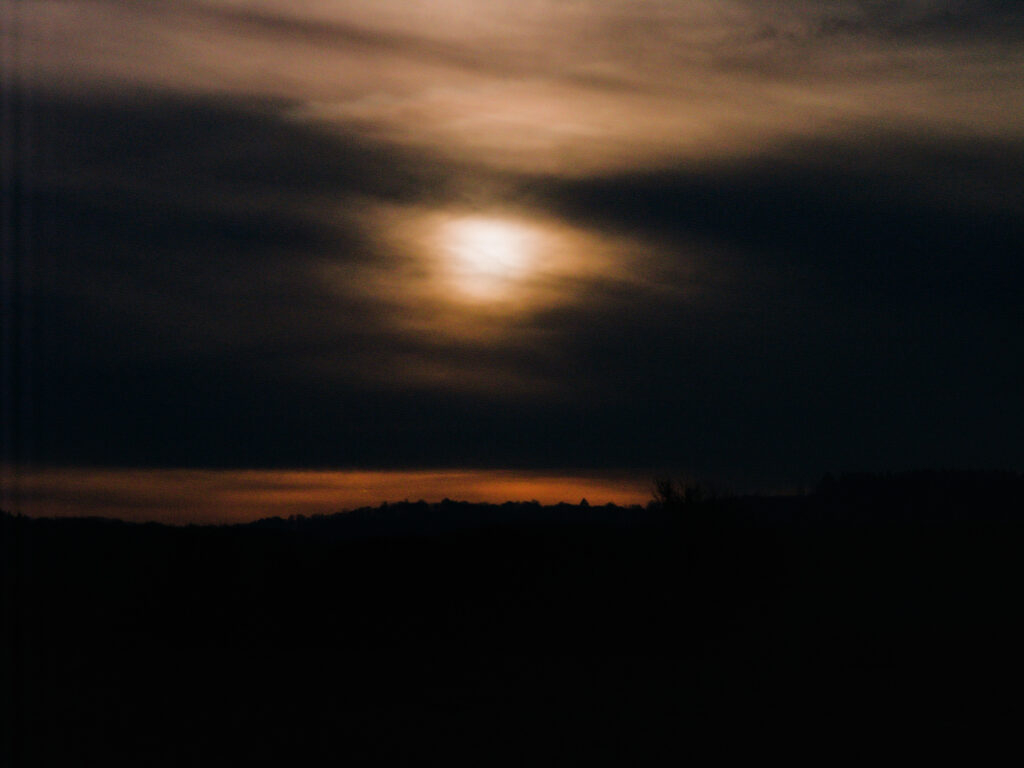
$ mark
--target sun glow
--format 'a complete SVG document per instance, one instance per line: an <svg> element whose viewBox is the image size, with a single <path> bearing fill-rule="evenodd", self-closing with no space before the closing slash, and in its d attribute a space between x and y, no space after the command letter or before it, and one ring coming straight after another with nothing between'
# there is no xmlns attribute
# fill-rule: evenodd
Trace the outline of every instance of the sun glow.
<svg viewBox="0 0 1024 768"><path fill-rule="evenodd" d="M594 237L559 220L531 210L513 207L482 209L374 205L361 212L357 222L386 257L379 265L353 263L342 259L319 264L318 277L341 296L372 297L387 309L388 328L439 342L442 338L462 344L492 344L513 334L523 343L524 322L554 307L581 305L590 299L586 289L591 283L622 280L632 245L606 236ZM420 372L452 371L452 359L430 356L430 367L416 366Z"/></svg>
<svg viewBox="0 0 1024 768"><path fill-rule="evenodd" d="M475 299L496 299L504 297L519 282L528 277L534 266L538 250L537 235L529 228L508 220L480 217L469 217L450 220L443 229L441 241L452 283L464 294Z"/></svg>

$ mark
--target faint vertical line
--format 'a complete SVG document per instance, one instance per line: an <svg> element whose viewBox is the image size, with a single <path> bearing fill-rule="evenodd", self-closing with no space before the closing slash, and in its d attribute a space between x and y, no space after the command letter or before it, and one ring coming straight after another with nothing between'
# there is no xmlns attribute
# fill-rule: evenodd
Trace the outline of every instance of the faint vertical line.
<svg viewBox="0 0 1024 768"><path fill-rule="evenodd" d="M13 265L13 176L12 160L15 150L11 125L13 118L13 7L5 2L0 8L0 511L12 512L14 472L13 460L12 325L14 316ZM6 539L0 542L4 557L2 595L3 617L3 663L4 679L11 681L1 689L3 712L3 756L5 764L19 765L21 756L19 735L23 729L21 688L22 656L19 651L19 597L22 591L17 584L20 547L14 537L20 538L17 526L1 521Z"/></svg>
<svg viewBox="0 0 1024 768"><path fill-rule="evenodd" d="M17 148L17 137L14 129L16 93L15 76L15 10L13 4L5 3L0 18L0 114L0 451L0 506L10 511L13 490L15 441L14 344L16 313L16 235L14 231L16 173L14 165Z"/></svg>
<svg viewBox="0 0 1024 768"><path fill-rule="evenodd" d="M18 111L20 122L18 131L20 139L17 152L20 182L16 191L20 216L17 231L20 236L19 249L19 284L16 288L21 298L19 310L19 364L18 369L20 398L16 406L19 412L19 443L16 448L18 466L27 466L33 460L33 412L34 302L33 191L34 146L32 141L34 128L32 73L28 71L32 59L23 48L32 44L31 36L21 34L23 30L19 23L17 69L19 76L18 90L22 96Z"/></svg>
<svg viewBox="0 0 1024 768"><path fill-rule="evenodd" d="M0 5L0 507L9 512L20 511L21 491L20 474L31 453L28 441L32 405L31 370L32 324L30 320L33 271L32 264L30 184L32 121L30 99L31 81L24 71L28 60L23 51L29 37L23 34L23 2L14 0ZM27 556L24 521L5 521L0 522L11 538L1 543L5 558L3 595L5 667L10 668L9 682L4 693L4 708L11 714L3 719L12 732L4 739L7 765L20 765L26 757L26 695L28 688L28 659L29 641L25 619L28 610L24 565Z"/></svg>
<svg viewBox="0 0 1024 768"><path fill-rule="evenodd" d="M0 504L10 512L19 508L19 470L32 456L31 431L33 407L32 369L33 345L33 232L31 184L33 115L32 110L32 86L24 49L29 43L23 29L22 1L5 2L0 16L2 47L0 54L0 135L2 146L0 150L0 259L0 347L0 413L2 452L0 456Z"/></svg>

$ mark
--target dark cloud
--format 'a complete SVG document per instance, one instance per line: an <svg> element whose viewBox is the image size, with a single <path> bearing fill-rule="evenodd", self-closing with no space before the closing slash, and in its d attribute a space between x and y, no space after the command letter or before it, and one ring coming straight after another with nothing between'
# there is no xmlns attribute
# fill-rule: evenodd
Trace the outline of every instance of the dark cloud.
<svg viewBox="0 0 1024 768"><path fill-rule="evenodd" d="M823 469L1021 464L1024 329L1019 309L1024 208L1019 188L1024 152L1014 141L956 143L932 137L864 132L777 146L744 160L687 162L659 172L567 177L488 173L289 119L286 103L146 94L102 100L38 99L42 125L29 200L34 224L34 459L49 463L213 466L489 466L580 467L675 466L736 478L811 479ZM544 306L509 321L500 338L469 343L397 324L396 313L418 309L392 296L387 277L408 267L360 223L359 210L368 205L443 208L491 196L490 203L559 216L597 239L631 244L614 271L558 277L578 300ZM407 370L432 365L447 373L438 379L410 377ZM341 271L336 286L316 277L323 263ZM367 288L364 268L383 280Z"/></svg>
<svg viewBox="0 0 1024 768"><path fill-rule="evenodd" d="M855 2L842 3L830 13L827 9L816 26L816 32L821 35L830 36L867 33L895 39L932 38L961 38L976 39L983 37L1006 39L1018 39L1023 32L1024 12L1016 0L925 0L921 2L894 2L890 0L860 0Z"/></svg>
<svg viewBox="0 0 1024 768"><path fill-rule="evenodd" d="M428 199L443 192L444 179L426 163L348 137L323 133L286 121L273 105L149 95L141 98L90 102L44 101L37 114L46 127L39 142L29 201L36 227L37 276L48 292L79 302L95 301L94 311L128 312L134 320L159 322L162 310L182 342L188 338L188 312L212 315L197 331L205 344L213 343L220 328L231 327L233 311L261 319L268 333L279 323L286 329L322 308L323 301L302 270L323 258L352 263L371 258L370 247L346 214L359 198Z"/></svg>
<svg viewBox="0 0 1024 768"><path fill-rule="evenodd" d="M462 347L433 335L396 329L394 314L404 311L384 285L365 286L364 268L402 282L402 260L371 237L354 213L369 204L465 205L498 183L475 179L473 172L360 139L291 120L282 104L244 100L181 97L148 93L129 98L68 100L37 94L37 114L47 127L37 143L37 160L24 201L33 221L33 457L43 462L163 465L252 465L501 463L505 451L527 453L505 422L523 421L529 408L506 374L526 362L523 348ZM426 364L479 377L483 385L504 378L497 393L468 396L455 384L422 382L402 369ZM318 277L324 264L342 275L332 286ZM507 438L486 449L478 446L504 430ZM515 417L494 409L495 399L519 412Z"/></svg>
<svg viewBox="0 0 1024 768"><path fill-rule="evenodd" d="M354 291L341 302L309 276L320 260L354 264L374 257L372 251L345 215L346 206L365 196L402 200L437 195L441 183L429 166L346 137L322 134L281 118L272 105L148 95L139 98L89 102L40 99L37 114L45 126L25 202L32 218L36 375L39 428L35 432L40 458L80 461L157 461L221 460L260 427L247 425L254 420L274 421L275 405L297 393L272 392L298 356L323 347L357 351L379 343L372 335L380 309ZM283 405L284 410L304 409L296 402Z"/></svg>
<svg viewBox="0 0 1024 768"><path fill-rule="evenodd" d="M952 143L877 134L788 146L747 161L690 165L673 170L568 181L549 181L549 203L579 223L648 239L669 259L700 264L696 273L713 273L716 263L728 272L727 291L696 300L628 307L573 328L571 359L585 362L585 375L618 382L625 423L639 424L665 455L689 451L688 463L712 471L727 464L748 462L747 468L866 464L876 466L1020 460L1011 435L1024 423L1024 411L1016 392L1024 377L1024 320L1017 309L1024 279L1018 256L1024 249L1024 208L1016 181L1024 170L1024 146L1011 142Z"/></svg>
<svg viewBox="0 0 1024 768"><path fill-rule="evenodd" d="M767 274L774 270L813 270L859 277L866 288L906 300L916 292L937 299L931 291L955 286L957 293L969 288L972 281L988 279L989 300L1007 301L1004 277L1016 271L1019 248L1024 239L1024 197L1017 182L1024 172L1024 143L1013 141L941 141L867 131L859 136L784 145L751 159L694 164L672 169L569 181L543 180L532 182L539 194L566 216L585 225L675 242L712 243L714 247L728 246L734 252L759 253L759 262L743 264L743 269Z"/></svg>

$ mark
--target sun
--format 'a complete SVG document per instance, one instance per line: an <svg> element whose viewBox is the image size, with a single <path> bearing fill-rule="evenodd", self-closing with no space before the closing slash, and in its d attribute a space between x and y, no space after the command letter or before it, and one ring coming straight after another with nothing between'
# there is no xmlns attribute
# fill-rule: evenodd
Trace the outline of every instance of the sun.
<svg viewBox="0 0 1024 768"><path fill-rule="evenodd" d="M527 277L533 268L537 250L536 235L527 227L510 220L484 217L466 217L451 220L446 223L441 239L449 272L455 285L463 293L476 299L496 299L507 295L515 285Z"/></svg>

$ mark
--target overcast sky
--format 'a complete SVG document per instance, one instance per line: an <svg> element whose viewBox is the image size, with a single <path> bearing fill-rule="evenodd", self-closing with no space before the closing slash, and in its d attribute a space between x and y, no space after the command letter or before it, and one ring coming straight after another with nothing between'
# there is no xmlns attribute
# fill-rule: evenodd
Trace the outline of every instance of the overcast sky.
<svg viewBox="0 0 1024 768"><path fill-rule="evenodd" d="M316 1L170 0L0 0L7 105L5 194L7 261L8 385L8 462L87 467L664 469L768 487L813 481L825 470L1024 466L1024 7L1010 0L433 0Z"/></svg>

